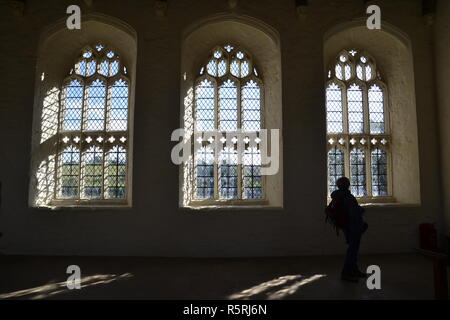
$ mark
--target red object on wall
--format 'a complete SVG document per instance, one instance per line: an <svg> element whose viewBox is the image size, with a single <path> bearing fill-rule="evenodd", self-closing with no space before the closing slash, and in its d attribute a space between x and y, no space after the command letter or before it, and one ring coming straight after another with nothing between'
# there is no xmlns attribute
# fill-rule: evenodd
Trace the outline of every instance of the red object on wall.
<svg viewBox="0 0 450 320"><path fill-rule="evenodd" d="M419 225L420 241L420 245L421 249L433 251L438 251L437 246L437 232L435 227L434 224L430 223L423 223Z"/></svg>

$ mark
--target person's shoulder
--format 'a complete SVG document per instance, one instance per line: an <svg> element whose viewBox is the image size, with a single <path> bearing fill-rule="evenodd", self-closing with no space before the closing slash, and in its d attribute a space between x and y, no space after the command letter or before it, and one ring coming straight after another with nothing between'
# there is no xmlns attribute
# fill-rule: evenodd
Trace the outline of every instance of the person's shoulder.
<svg viewBox="0 0 450 320"><path fill-rule="evenodd" d="M332 200L333 200L346 203L347 202L349 201L351 194L349 191L345 190L336 190L332 192L331 195Z"/></svg>
<svg viewBox="0 0 450 320"><path fill-rule="evenodd" d="M344 201L348 201L353 202L353 201L357 202L357 200L354 195L349 191L351 190L339 190L340 193L339 196L341 198L346 200Z"/></svg>
<svg viewBox="0 0 450 320"><path fill-rule="evenodd" d="M356 197L349 191L348 191L346 195L346 197L350 198L353 202L353 200L356 201L357 201Z"/></svg>
<svg viewBox="0 0 450 320"><path fill-rule="evenodd" d="M346 195L341 191L343 190L336 190L332 192L330 196L331 196L332 199L336 200L341 198Z"/></svg>
<svg viewBox="0 0 450 320"><path fill-rule="evenodd" d="M360 206L359 205L357 198L354 195L349 192L348 198L349 200L352 204L352 205L356 206Z"/></svg>

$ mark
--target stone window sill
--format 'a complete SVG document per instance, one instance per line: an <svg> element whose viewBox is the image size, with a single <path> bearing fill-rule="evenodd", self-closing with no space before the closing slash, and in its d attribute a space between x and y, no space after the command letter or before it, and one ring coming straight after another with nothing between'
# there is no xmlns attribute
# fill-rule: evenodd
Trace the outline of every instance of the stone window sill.
<svg viewBox="0 0 450 320"><path fill-rule="evenodd" d="M407 203L397 202L395 198L390 196L386 196L388 197L363 197L357 198L357 200L360 206L366 208L391 208L412 207L420 207L420 204L414 203ZM327 198L328 203L330 203L331 199L332 198Z"/></svg>
<svg viewBox="0 0 450 320"><path fill-rule="evenodd" d="M187 205L180 208L185 209L191 211L198 211L221 210L253 210L258 209L262 210L271 209L282 209L282 207L271 206L267 200L223 200L199 201L193 200Z"/></svg>
<svg viewBox="0 0 450 320"><path fill-rule="evenodd" d="M361 203L360 205L365 208L391 208L412 207L420 207L420 204L404 203L393 202L377 203L372 203L368 202L370 203Z"/></svg>
<svg viewBox="0 0 450 320"><path fill-rule="evenodd" d="M60 210L91 210L114 209L128 209L132 207L126 200L121 200L113 201L115 200L101 201L79 200L54 200L49 203L45 205L36 205L31 207L35 209L49 210L47 209L59 211Z"/></svg>

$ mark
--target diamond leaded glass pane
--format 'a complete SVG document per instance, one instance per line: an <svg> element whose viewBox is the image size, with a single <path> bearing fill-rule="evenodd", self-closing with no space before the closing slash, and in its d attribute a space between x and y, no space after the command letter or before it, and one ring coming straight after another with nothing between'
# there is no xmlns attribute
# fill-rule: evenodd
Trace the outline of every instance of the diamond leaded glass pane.
<svg viewBox="0 0 450 320"><path fill-rule="evenodd" d="M196 197L202 199L214 199L214 153L212 149L208 147L203 147L197 150L195 159L196 169Z"/></svg>
<svg viewBox="0 0 450 320"><path fill-rule="evenodd" d="M109 61L105 60L99 64L99 73L104 76L108 76L109 74Z"/></svg>
<svg viewBox="0 0 450 320"><path fill-rule="evenodd" d="M259 131L261 126L261 118L260 91L260 87L255 81L251 80L245 84L242 89L241 99L242 101L241 105L242 113L242 129L245 131Z"/></svg>
<svg viewBox="0 0 450 320"><path fill-rule="evenodd" d="M338 63L335 67L335 74L338 79L341 80L343 79L343 69L341 65L339 64Z"/></svg>
<svg viewBox="0 0 450 320"><path fill-rule="evenodd" d="M88 199L99 198L102 196L103 174L103 151L98 147L94 146L86 150L83 154L82 171L82 180L83 188L82 197Z"/></svg>
<svg viewBox="0 0 450 320"><path fill-rule="evenodd" d="M224 131L233 131L237 129L237 87L235 83L230 80L228 80L220 86L219 91L219 130Z"/></svg>
<svg viewBox="0 0 450 320"><path fill-rule="evenodd" d="M69 146L63 150L60 154L59 165L59 187L58 198L74 198L78 197L79 185L80 154L79 149L73 146Z"/></svg>
<svg viewBox="0 0 450 320"><path fill-rule="evenodd" d="M83 101L83 84L77 80L73 80L66 86L65 91L65 96L63 102L64 107L62 123L62 131L80 130L81 126Z"/></svg>
<svg viewBox="0 0 450 320"><path fill-rule="evenodd" d="M366 189L366 171L365 158L365 154L364 150L357 148L351 150L350 155L350 175L351 191L353 195L358 196L364 196L367 194Z"/></svg>
<svg viewBox="0 0 450 320"><path fill-rule="evenodd" d="M125 199L126 173L126 164L127 158L126 151L123 147L119 146L115 146L110 150L108 151L106 156L105 171L105 198L110 199Z"/></svg>
<svg viewBox="0 0 450 320"><path fill-rule="evenodd" d="M373 196L388 196L387 179L387 155L385 151L377 148L371 151L371 160L372 188L372 192Z"/></svg>
<svg viewBox="0 0 450 320"><path fill-rule="evenodd" d="M208 64L207 65L207 71L209 75L213 76L217 76L217 64L216 60L210 60Z"/></svg>
<svg viewBox="0 0 450 320"><path fill-rule="evenodd" d="M86 91L86 101L84 125L84 131L99 131L104 130L105 109L106 95L106 86L104 82L98 79L97 79L87 86Z"/></svg>
<svg viewBox="0 0 450 320"><path fill-rule="evenodd" d="M107 130L112 131L127 131L128 113L128 83L122 79L118 79L110 88L110 96L109 114Z"/></svg>
<svg viewBox="0 0 450 320"><path fill-rule="evenodd" d="M363 80L364 80L363 73L363 68L362 66L358 64L356 68L356 74L358 78L358 79Z"/></svg>
<svg viewBox="0 0 450 320"><path fill-rule="evenodd" d="M75 73L82 76L86 76L87 63L85 59L81 60L75 65Z"/></svg>
<svg viewBox="0 0 450 320"><path fill-rule="evenodd" d="M230 71L233 76L240 77L240 62L237 60L232 60L230 67Z"/></svg>
<svg viewBox="0 0 450 320"><path fill-rule="evenodd" d="M97 68L96 61L94 60L90 60L92 61L88 61L87 64L86 76L91 76L95 74Z"/></svg>
<svg viewBox="0 0 450 320"><path fill-rule="evenodd" d="M327 119L327 133L339 133L343 132L343 124L342 101L342 89L338 86L333 83L328 86L326 93L326 97Z"/></svg>
<svg viewBox="0 0 450 320"><path fill-rule="evenodd" d="M243 160L242 174L243 178L243 199L262 199L262 187L261 164L261 158L260 151L255 148L248 148L244 151Z"/></svg>
<svg viewBox="0 0 450 320"><path fill-rule="evenodd" d="M116 61L112 61L110 64L110 68L109 75L112 76L116 75L118 73L119 69L119 63L116 59Z"/></svg>
<svg viewBox="0 0 450 320"><path fill-rule="evenodd" d="M220 160L219 169L219 192L220 198L227 199L236 199L238 195L238 164L238 159L237 151L232 148L224 148L221 152L219 162Z"/></svg>
<svg viewBox="0 0 450 320"><path fill-rule="evenodd" d="M369 88L368 95L369 112L370 128L370 134L381 134L385 132L384 117L384 106L383 91L378 85L374 85Z"/></svg>
<svg viewBox="0 0 450 320"><path fill-rule="evenodd" d="M224 76L227 72L227 64L226 60L220 60L218 64L218 76L220 77Z"/></svg>
<svg viewBox="0 0 450 320"><path fill-rule="evenodd" d="M345 68L345 80L347 80L351 78L352 74L350 65L346 64L344 70Z"/></svg>
<svg viewBox="0 0 450 320"><path fill-rule="evenodd" d="M362 90L358 85L354 84L347 89L348 120L349 128L349 133L363 133L364 131L363 105Z"/></svg>
<svg viewBox="0 0 450 320"><path fill-rule="evenodd" d="M249 62L247 61L242 61L241 66L241 77L245 77L249 75L250 71Z"/></svg>
<svg viewBox="0 0 450 320"><path fill-rule="evenodd" d="M328 151L328 178L329 194L330 194L337 189L336 182L338 179L345 176L344 152L338 148L335 147Z"/></svg>
<svg viewBox="0 0 450 320"><path fill-rule="evenodd" d="M369 65L367 65L365 69L366 77L366 81L370 81L372 78L372 67Z"/></svg>
<svg viewBox="0 0 450 320"><path fill-rule="evenodd" d="M215 112L214 107L215 101L215 93L214 87L211 81L205 79L196 87L195 94L195 100L196 122L196 129L199 131L209 131L214 129L215 121Z"/></svg>

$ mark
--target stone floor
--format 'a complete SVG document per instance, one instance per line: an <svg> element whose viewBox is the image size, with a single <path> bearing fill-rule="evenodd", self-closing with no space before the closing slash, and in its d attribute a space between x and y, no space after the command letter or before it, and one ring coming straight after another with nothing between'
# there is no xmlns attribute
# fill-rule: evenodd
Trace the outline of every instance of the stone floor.
<svg viewBox="0 0 450 320"><path fill-rule="evenodd" d="M339 277L342 260L342 256L319 256L275 258L156 258L134 257L42 257L20 256L0 256L0 299L12 298L17 299L434 299L431 261L416 254L402 254L400 255L373 255L361 256L361 266L379 265L381 269L381 290L369 290L364 280L357 283L342 282ZM77 265L81 268L82 286L81 290L68 290L66 286L67 277L66 270L69 265Z"/></svg>

